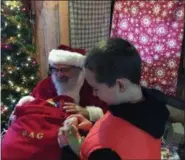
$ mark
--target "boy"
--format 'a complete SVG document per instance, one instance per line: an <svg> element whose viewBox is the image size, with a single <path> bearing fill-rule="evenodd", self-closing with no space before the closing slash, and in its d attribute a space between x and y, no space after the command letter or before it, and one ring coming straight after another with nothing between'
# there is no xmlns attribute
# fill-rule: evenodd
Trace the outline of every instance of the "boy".
<svg viewBox="0 0 185 160"><path fill-rule="evenodd" d="M94 94L109 105L109 111L97 122L95 124L83 142L80 153L80 158L83 160L100 160L104 159L108 160L135 159L160 159L161 143L160 138L162 137L169 114L164 102L158 98L164 96L161 92L151 89L147 89L139 86L141 74L141 59L137 51L132 44L120 38L113 38L106 41L102 41L95 46L86 57L85 64L85 76L88 82L94 88ZM73 143L69 143L71 147L74 151L79 151L73 145ZM73 132L76 127L72 127L72 129L68 135L67 135L70 140L72 130Z"/></svg>

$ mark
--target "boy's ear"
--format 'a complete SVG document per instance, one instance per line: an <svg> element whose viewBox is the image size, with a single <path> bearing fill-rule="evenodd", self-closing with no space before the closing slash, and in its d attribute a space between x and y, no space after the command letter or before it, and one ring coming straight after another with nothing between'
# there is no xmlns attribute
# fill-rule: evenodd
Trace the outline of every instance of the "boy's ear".
<svg viewBox="0 0 185 160"><path fill-rule="evenodd" d="M118 84L119 90L120 92L124 92L125 88L125 86L124 79L117 79L116 82Z"/></svg>

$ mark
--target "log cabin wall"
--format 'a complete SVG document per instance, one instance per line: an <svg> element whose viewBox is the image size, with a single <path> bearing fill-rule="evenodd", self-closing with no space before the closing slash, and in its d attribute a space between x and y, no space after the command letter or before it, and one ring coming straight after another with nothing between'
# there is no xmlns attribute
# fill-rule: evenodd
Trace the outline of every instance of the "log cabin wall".
<svg viewBox="0 0 185 160"><path fill-rule="evenodd" d="M70 39L70 22L69 17L70 17L68 1L31 1L32 9L32 13L35 14L35 32L34 30L37 50L37 60L40 65L40 73L41 79L45 78L47 75L48 66L48 62L47 58L50 50L57 47L60 44L70 45L71 44ZM185 85L184 81L185 79L183 78L185 74L184 72L185 68L185 46L184 48L185 43L183 43L182 57L180 67L179 78L177 88L177 97L182 98L180 99L185 99ZM112 0L112 10L114 5L114 0Z"/></svg>
<svg viewBox="0 0 185 160"><path fill-rule="evenodd" d="M68 15L68 1L32 1L32 13L35 14L35 37L37 53L37 62L39 63L40 67L40 73L41 79L47 77L48 69L48 55L51 50L55 48L57 48L58 45L62 43L62 44L69 45L69 36Z"/></svg>

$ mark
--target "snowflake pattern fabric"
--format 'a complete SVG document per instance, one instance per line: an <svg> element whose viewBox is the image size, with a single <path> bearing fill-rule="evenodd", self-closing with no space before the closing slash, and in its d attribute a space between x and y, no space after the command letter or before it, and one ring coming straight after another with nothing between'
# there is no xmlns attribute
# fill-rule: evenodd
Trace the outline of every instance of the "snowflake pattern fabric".
<svg viewBox="0 0 185 160"><path fill-rule="evenodd" d="M160 90L169 95L175 95L179 64L180 62L181 51L183 35L184 18L184 14L185 4L183 1L163 1L165 0L157 1L142 1L116 0L114 8L112 25L111 36L114 37L120 37L129 40L138 50L143 61L142 70L141 85L148 87L153 88Z"/></svg>

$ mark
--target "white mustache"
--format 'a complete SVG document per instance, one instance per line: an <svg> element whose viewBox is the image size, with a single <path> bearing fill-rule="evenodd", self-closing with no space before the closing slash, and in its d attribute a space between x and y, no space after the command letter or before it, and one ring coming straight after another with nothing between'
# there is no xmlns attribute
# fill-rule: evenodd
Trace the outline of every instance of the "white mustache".
<svg viewBox="0 0 185 160"><path fill-rule="evenodd" d="M67 83L69 81L69 77L65 76L62 76L57 79L61 82Z"/></svg>
<svg viewBox="0 0 185 160"><path fill-rule="evenodd" d="M60 78L55 75L52 75L52 80L54 83L57 89L61 91L58 92L64 92L72 90L77 87L78 83L79 83L79 79L81 76L81 74L77 75L79 76L74 76L70 78L66 76L64 76L60 77Z"/></svg>
<svg viewBox="0 0 185 160"><path fill-rule="evenodd" d="M60 82L55 78L58 78L54 75L51 76L53 82L56 89L58 95L67 95L74 99L75 103L79 103L79 94L82 86L84 82L84 75L82 71L78 76L75 76L71 78L69 78L68 82L65 83L60 81Z"/></svg>

